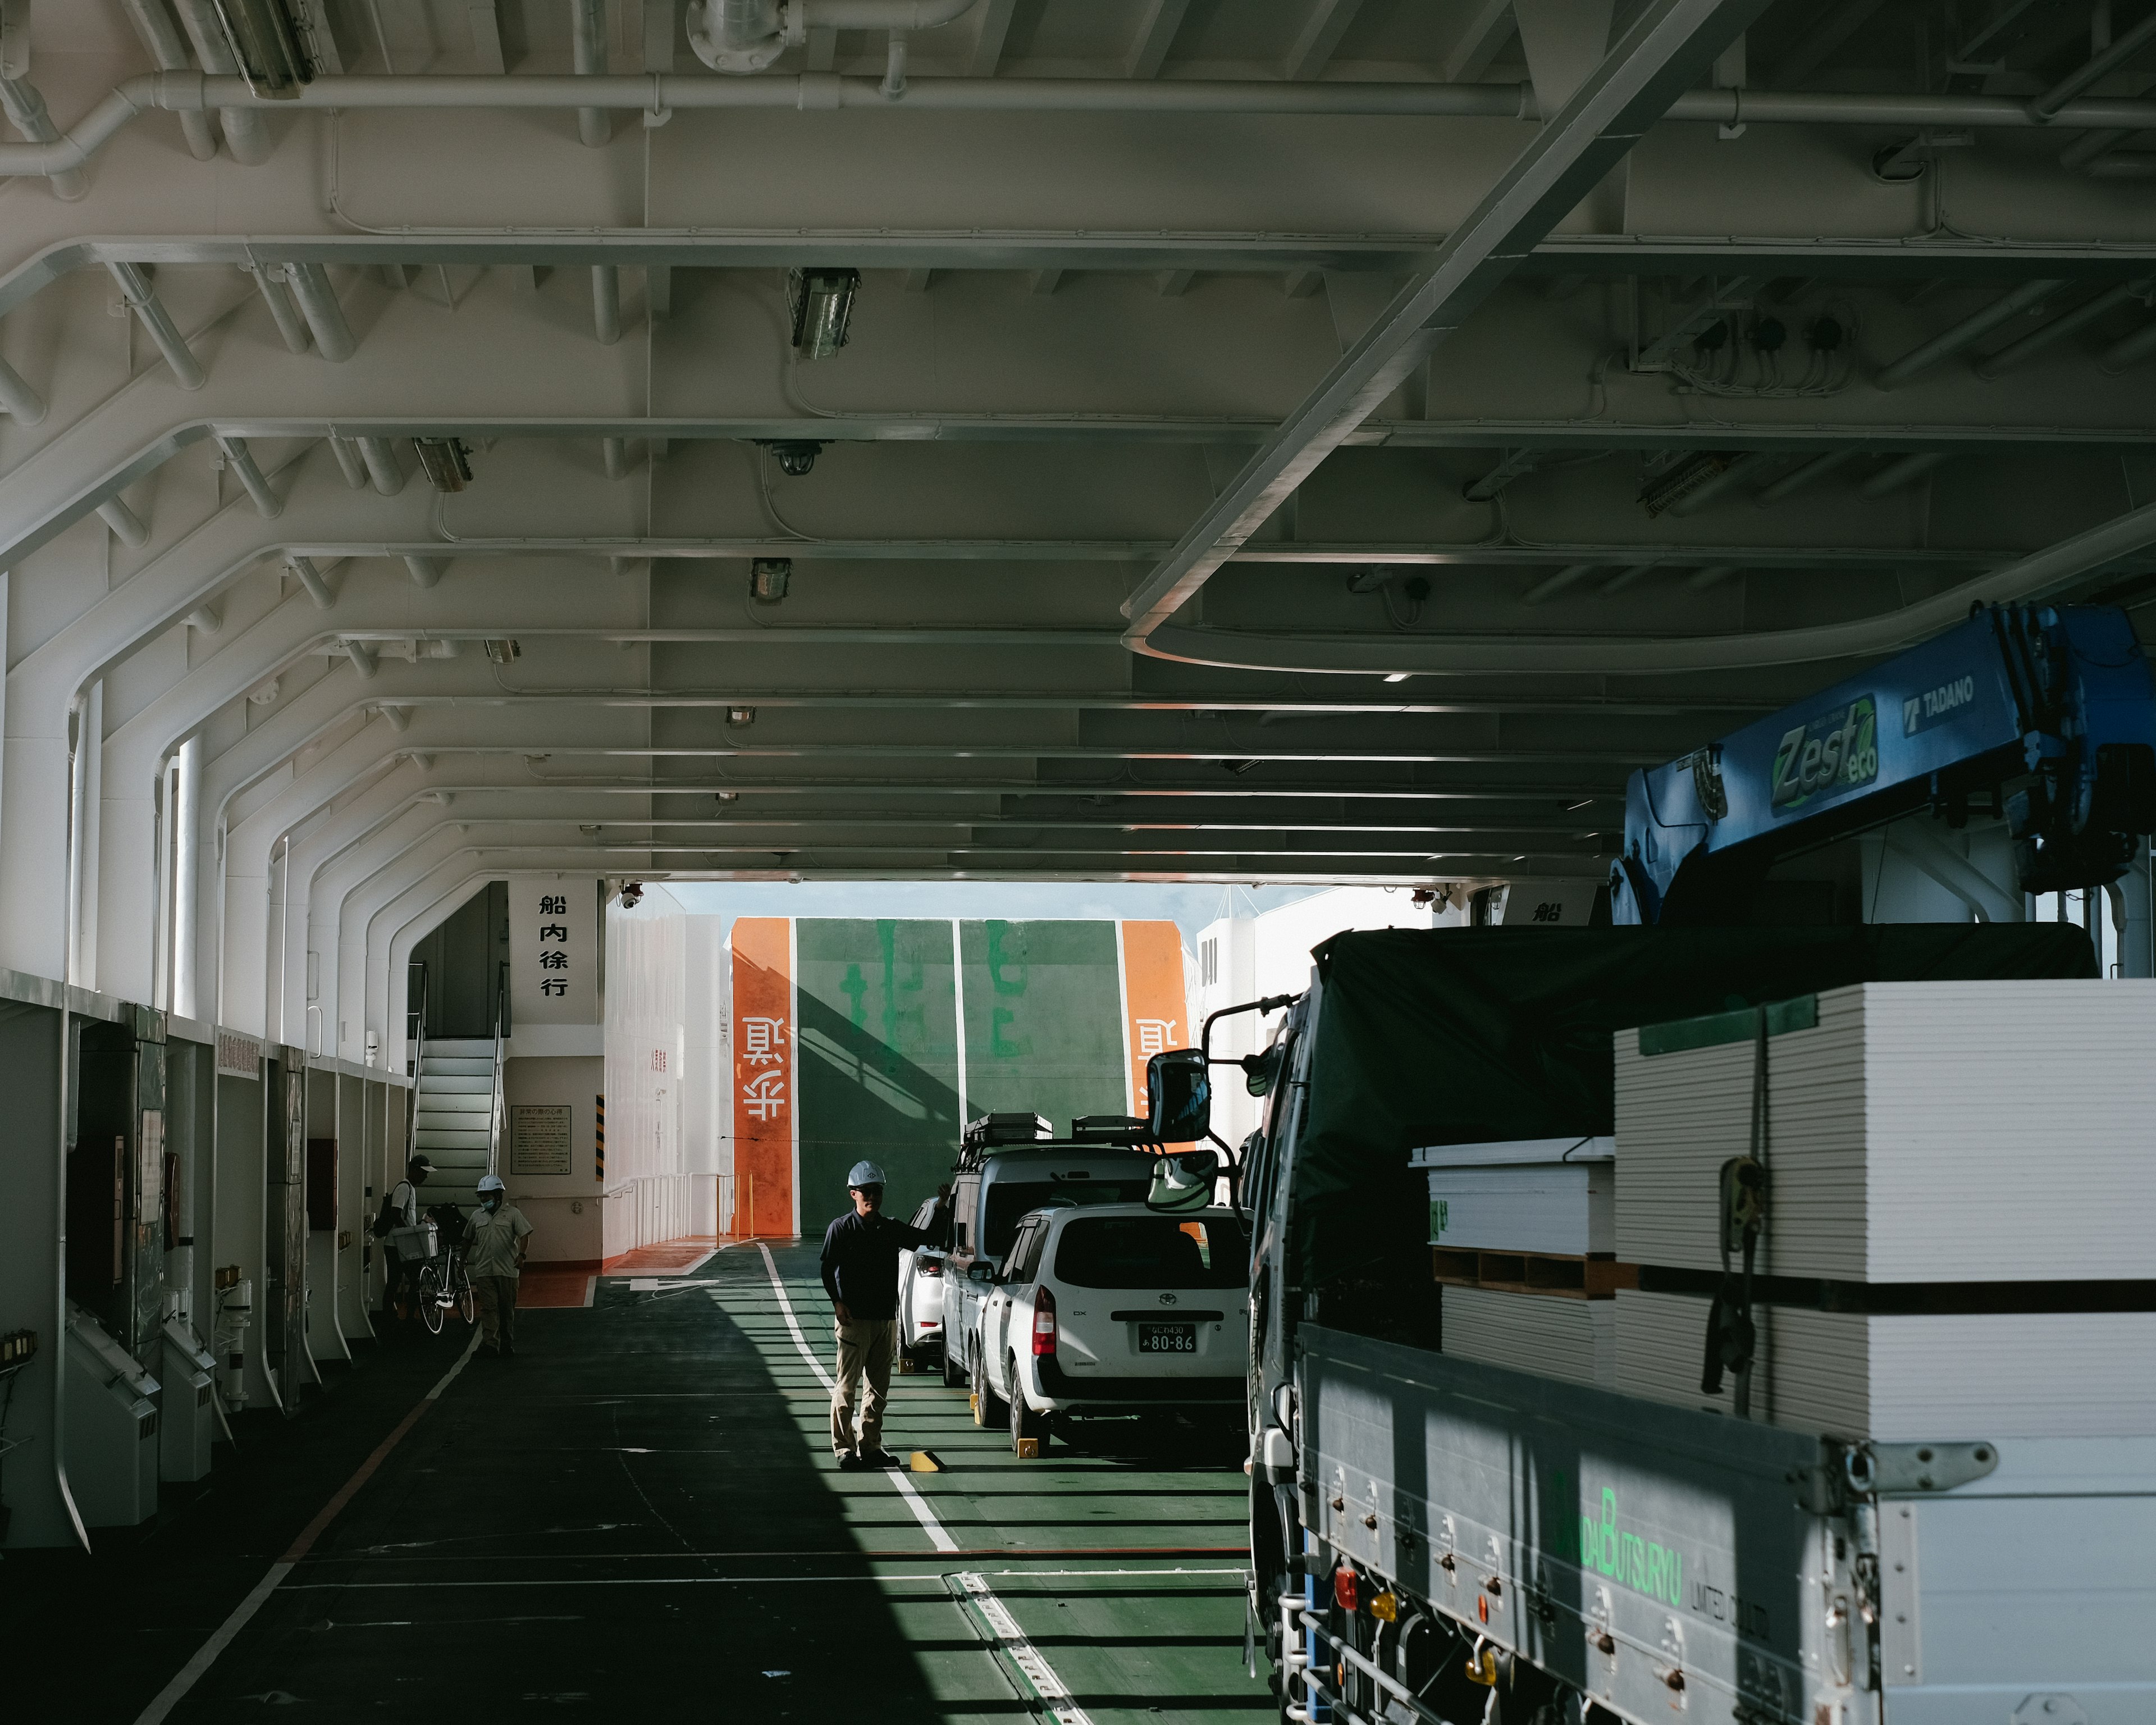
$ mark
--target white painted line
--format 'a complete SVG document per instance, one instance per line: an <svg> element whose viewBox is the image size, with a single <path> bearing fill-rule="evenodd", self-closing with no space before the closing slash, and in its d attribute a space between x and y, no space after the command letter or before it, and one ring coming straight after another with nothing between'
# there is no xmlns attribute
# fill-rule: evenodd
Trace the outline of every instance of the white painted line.
<svg viewBox="0 0 2156 1725"><path fill-rule="evenodd" d="M615 1587L865 1584L943 1582L949 1578L947 1571L844 1575L781 1574L635 1578L566 1578L557 1579L402 1580L377 1582L327 1582L290 1584L284 1591L418 1590ZM1075 1569L1009 1569L983 1573L1008 1580L1025 1581L1035 1579L1090 1579L1248 1576L1242 1567L1180 1568Z"/></svg>
<svg viewBox="0 0 2156 1725"><path fill-rule="evenodd" d="M466 1349L422 1399L421 1404L365 1463L295 1543L292 1553L272 1564L261 1580L137 1718L135 1725L159 1725L207 1671L228 1645L296 1567L297 1559L311 1548L314 1538L371 1474L427 1405L438 1400L474 1357L482 1333L475 1325Z"/></svg>
<svg viewBox="0 0 2156 1725"><path fill-rule="evenodd" d="M273 1564L256 1586L136 1719L136 1725L158 1725L187 1693L292 1570L295 1565L281 1561Z"/></svg>
<svg viewBox="0 0 2156 1725"><path fill-rule="evenodd" d="M1077 1707L1059 1676L1029 1641L979 1572L966 1572L958 1578L997 1637L1060 1725L1093 1725L1088 1715ZM784 1285L767 1247L760 1245L768 1276L795 1346L827 1388L835 1393L835 1383L808 1345ZM959 1548L904 1472L893 1470L886 1473L940 1552L956 1552Z"/></svg>

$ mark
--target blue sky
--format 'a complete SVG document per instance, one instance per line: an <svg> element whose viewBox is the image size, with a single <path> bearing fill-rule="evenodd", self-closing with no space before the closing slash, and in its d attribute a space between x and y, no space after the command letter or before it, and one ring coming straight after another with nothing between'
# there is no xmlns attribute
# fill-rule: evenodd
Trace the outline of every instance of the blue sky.
<svg viewBox="0 0 2156 1725"><path fill-rule="evenodd" d="M692 912L701 914L850 917L984 917L1016 920L1106 918L1173 920L1191 944L1201 928L1220 916L1230 890L1218 883L888 881L721 882L663 882L665 890ZM1271 909L1325 890L1310 886L1231 889L1243 913Z"/></svg>

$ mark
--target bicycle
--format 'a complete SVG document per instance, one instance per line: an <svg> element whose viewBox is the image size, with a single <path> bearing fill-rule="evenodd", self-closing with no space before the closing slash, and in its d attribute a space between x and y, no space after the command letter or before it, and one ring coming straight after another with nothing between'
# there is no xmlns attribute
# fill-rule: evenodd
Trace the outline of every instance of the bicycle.
<svg viewBox="0 0 2156 1725"><path fill-rule="evenodd" d="M446 1254L439 1270L432 1260L423 1265L418 1274L418 1295L422 1318L431 1333L440 1333L445 1312L454 1308L468 1326L476 1322L476 1297L461 1249L453 1246Z"/></svg>

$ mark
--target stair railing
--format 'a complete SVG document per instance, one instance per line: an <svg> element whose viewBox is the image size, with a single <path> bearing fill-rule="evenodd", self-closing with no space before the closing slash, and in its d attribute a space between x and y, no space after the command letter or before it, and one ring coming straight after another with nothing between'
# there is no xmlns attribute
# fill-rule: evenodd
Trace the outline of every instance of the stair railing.
<svg viewBox="0 0 2156 1725"><path fill-rule="evenodd" d="M490 1117L488 1173L499 1173L501 1142L506 1119L505 1048L509 1009L506 982L501 982L497 990L493 1071L493 1093Z"/></svg>
<svg viewBox="0 0 2156 1725"><path fill-rule="evenodd" d="M408 1006L408 1076L412 1077L411 1106L408 1117L407 1163L418 1153L417 1143L417 1119L421 1081L423 1077L428 999L428 972L424 961L413 961L408 965L408 1004L412 997L411 973L418 972L417 1007Z"/></svg>

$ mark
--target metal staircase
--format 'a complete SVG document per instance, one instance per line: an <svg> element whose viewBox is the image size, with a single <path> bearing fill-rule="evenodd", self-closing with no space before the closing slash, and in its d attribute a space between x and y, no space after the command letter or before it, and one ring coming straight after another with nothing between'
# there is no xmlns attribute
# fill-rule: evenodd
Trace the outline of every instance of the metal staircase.
<svg viewBox="0 0 2156 1725"><path fill-rule="evenodd" d="M443 1039L429 1038L422 1045L414 1103L413 1147L433 1163L435 1169L423 1193L423 1203L454 1202L468 1210L476 1204L476 1182L491 1168L498 1103L498 1038Z"/></svg>

